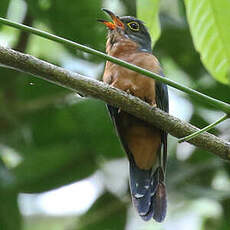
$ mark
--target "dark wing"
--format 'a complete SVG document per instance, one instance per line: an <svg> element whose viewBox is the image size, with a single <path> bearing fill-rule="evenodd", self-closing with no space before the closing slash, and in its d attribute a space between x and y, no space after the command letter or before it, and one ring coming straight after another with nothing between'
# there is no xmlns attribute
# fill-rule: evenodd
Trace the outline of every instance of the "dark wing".
<svg viewBox="0 0 230 230"><path fill-rule="evenodd" d="M121 114L126 112L124 112L119 110L119 109L109 105L107 105L109 112L115 127L116 127L116 132L129 159L130 177L130 188L134 205L137 209L141 217L145 220L149 220L153 215L153 209L151 200L155 190L158 183L155 184L153 189L151 183L153 181L152 174L152 169L146 170L140 169L136 164L133 155L129 149L129 148L122 134L124 132L124 128L122 124L122 119ZM128 115L130 119L132 119L133 115Z"/></svg>
<svg viewBox="0 0 230 230"><path fill-rule="evenodd" d="M162 110L166 112L169 112L169 107L168 90L167 85L164 84L164 83L157 81L156 82L156 99L157 107L158 107ZM164 76L163 73L160 73L161 76Z"/></svg>
<svg viewBox="0 0 230 230"><path fill-rule="evenodd" d="M123 130L120 115L122 113L119 109L109 105L107 105L109 111L114 124L116 128L117 133L120 138L122 144L128 156L130 163L130 187L134 204L138 211L140 216L146 221L153 217L156 221L161 222L164 220L166 213L166 208L167 204L166 197L166 190L164 182L167 157L167 133L163 131L161 132L163 148L163 168L160 161L160 166L156 168L154 174L152 174L152 169L148 170L143 170L138 167L135 163L133 156L128 147L126 142L121 134ZM156 82L156 99L157 107L167 112L168 112L168 91L166 85L160 82ZM161 157L160 149L159 151L159 156Z"/></svg>
<svg viewBox="0 0 230 230"><path fill-rule="evenodd" d="M168 90L167 85L164 84L164 83L157 81L156 82L156 101L157 107L166 112L169 112L169 107ZM161 131L162 138L163 150L163 163L164 173L166 169L167 159L167 134L165 131ZM161 72L160 75L163 76L164 76L163 72Z"/></svg>
<svg viewBox="0 0 230 230"><path fill-rule="evenodd" d="M119 112L120 114L119 110L121 110L117 108L107 104L107 107L109 111L110 116L114 125L117 135L119 138L124 149L127 154L128 157L130 161L133 161L134 160L131 152L130 152L126 142L125 141L122 135L120 135L121 133L121 128L122 130L121 126L123 126L119 123L121 122L119 118Z"/></svg>

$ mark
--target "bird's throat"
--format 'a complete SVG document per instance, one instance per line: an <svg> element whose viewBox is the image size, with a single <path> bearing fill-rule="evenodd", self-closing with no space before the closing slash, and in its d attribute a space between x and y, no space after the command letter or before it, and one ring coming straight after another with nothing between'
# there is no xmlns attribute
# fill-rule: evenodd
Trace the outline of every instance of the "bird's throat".
<svg viewBox="0 0 230 230"><path fill-rule="evenodd" d="M125 36L124 34L116 33L112 33L108 35L108 39L106 45L106 53L112 56L118 57L125 53L134 52L138 50L139 48L138 44L133 41Z"/></svg>

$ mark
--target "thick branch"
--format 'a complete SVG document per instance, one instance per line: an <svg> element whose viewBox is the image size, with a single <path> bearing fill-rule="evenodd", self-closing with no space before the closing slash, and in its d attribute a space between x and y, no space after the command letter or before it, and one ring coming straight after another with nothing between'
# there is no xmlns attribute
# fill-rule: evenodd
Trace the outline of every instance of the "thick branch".
<svg viewBox="0 0 230 230"><path fill-rule="evenodd" d="M69 71L33 57L32 56L20 53L8 48L0 47L0 64L4 65L4 66L28 73L61 86L83 94L92 97L100 99L109 104L119 107L123 110L128 112L166 131L172 135L179 138L186 136L198 130L197 128L156 108L153 108L146 103L137 98L127 94L115 88L113 88L103 83L90 78L87 78L79 74ZM230 143L227 142L215 136L208 133L203 133L203 134L188 141L188 142L213 153L226 160L230 160Z"/></svg>
<svg viewBox="0 0 230 230"><path fill-rule="evenodd" d="M20 24L0 17L0 23L17 28L23 31L29 32L50 40L52 40L59 43L82 51L99 57L106 60L114 63L139 73L157 80L193 96L204 103L208 104L215 107L220 110L225 112L226 114L230 114L230 104L221 101L201 93L190 88L173 81L160 75L129 63L115 57L111 56L99 51L66 39L35 28Z"/></svg>

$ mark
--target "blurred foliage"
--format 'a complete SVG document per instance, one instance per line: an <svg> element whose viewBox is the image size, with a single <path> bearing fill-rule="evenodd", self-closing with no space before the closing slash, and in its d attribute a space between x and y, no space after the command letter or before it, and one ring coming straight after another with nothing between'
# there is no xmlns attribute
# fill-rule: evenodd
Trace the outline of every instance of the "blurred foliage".
<svg viewBox="0 0 230 230"><path fill-rule="evenodd" d="M65 89L21 73L0 67L0 159L2 159L0 166L0 229L8 230L15 229L34 229L33 224L38 229L69 229L58 223L58 219L52 219L53 224L44 220L26 218L26 224L22 225L22 217L18 210L17 197L19 192L36 193L48 191L88 177L97 171L104 173L103 166L107 163L125 156L116 136L104 104L96 100L82 98ZM178 212L182 212L177 204L202 198L206 198L216 202L221 208L222 212L215 218L216 230L227 229L230 216L229 209L230 188L223 188L227 181L218 182L217 178L220 173L229 176L230 172L229 164L206 152L201 149L191 149L188 144L179 145L170 137L167 181L168 187L169 205L173 210L173 214L169 213L167 218ZM60 0L29 0L25 1L13 0L9 1L1 0L0 5L0 16L7 16L7 10L12 10L11 15L17 11L19 4L25 3L27 7L21 14L24 23L47 29L53 33L78 42L101 50L105 50L106 29L96 22L96 18L105 18L99 9L104 5L109 6L110 1L92 0L79 1L69 0L64 3ZM195 51L185 15L185 8L182 1L173 2L164 0L160 9L161 36L154 48L154 53L164 65L169 59L172 66L173 72L165 67L165 72L169 78L175 73L178 80L193 88L223 101L229 102L229 86L214 81L205 70L200 60L199 54ZM124 229L130 219L127 214L130 203L123 199L127 194L116 194L115 190L105 186L105 190L88 211L80 217L73 217L74 223L72 229ZM65 62L70 62L80 67L82 74L87 74L87 68L92 68L92 63L102 62L102 60L65 48L60 45L52 46L50 42L39 39L34 39L32 35L19 33L14 44L7 44L20 51L30 50L31 54L36 50L41 50L42 58L65 67ZM189 121L199 127L203 127L216 119L216 112L211 107L205 106L184 94L177 94L191 102L194 108ZM136 6L132 0L119 0L116 7L126 14L135 15ZM229 138L229 123L225 122L210 132ZM6 41L16 35L0 26L0 40ZM206 216L202 218L203 226L212 225L213 217ZM84 65L78 60L73 60L73 53L77 57L85 60ZM119 168L110 169L118 174ZM12 156L19 161L12 163ZM178 110L185 105L178 105ZM11 7L7 7L10 1ZM173 89L171 93L176 94Z"/></svg>
<svg viewBox="0 0 230 230"><path fill-rule="evenodd" d="M153 0L155 1L149 0L137 0L137 17L143 21L144 21L148 29L152 39L152 46L153 46L160 36L161 30L160 31L159 13L159 9L160 1L158 0Z"/></svg>
<svg viewBox="0 0 230 230"><path fill-rule="evenodd" d="M106 193L100 197L94 204L91 208L85 215L81 217L75 229L78 230L90 230L111 229L109 230L123 229L125 225L126 221L126 217L127 209L126 204L113 195L109 193Z"/></svg>
<svg viewBox="0 0 230 230"><path fill-rule="evenodd" d="M104 33L98 33L101 29L101 25L95 21L101 14L102 0L89 0L80 2L75 0L68 0L68 3L63 6L63 0L49 1L51 0L41 1L27 0L28 5L30 14L35 18L39 18L39 21L46 24L56 35L64 37L82 44L97 48L100 41L104 40ZM101 44L101 50L103 46ZM75 50L69 50L73 52Z"/></svg>
<svg viewBox="0 0 230 230"><path fill-rule="evenodd" d="M6 193L2 192L0 192L0 200L1 204L0 209L0 223L1 229L11 230L20 229L21 224L22 220L21 215L18 208L17 199L17 193L10 193L7 191Z"/></svg>
<svg viewBox="0 0 230 230"><path fill-rule="evenodd" d="M6 15L10 0L2 0L1 3L0 11L0 15L1 17L5 17Z"/></svg>
<svg viewBox="0 0 230 230"><path fill-rule="evenodd" d="M0 176L1 180L0 185L0 223L1 229L12 230L17 229L21 224L22 220L21 215L18 208L17 197L17 192L10 190L4 189L6 188L8 183L12 182L12 177L11 177L2 160L0 158Z"/></svg>
<svg viewBox="0 0 230 230"><path fill-rule="evenodd" d="M42 230L46 229L55 230L59 230L68 229L68 228L74 220L74 217L70 216L71 217L60 217L48 216L42 215L40 216L34 216L25 220L24 226L24 230Z"/></svg>

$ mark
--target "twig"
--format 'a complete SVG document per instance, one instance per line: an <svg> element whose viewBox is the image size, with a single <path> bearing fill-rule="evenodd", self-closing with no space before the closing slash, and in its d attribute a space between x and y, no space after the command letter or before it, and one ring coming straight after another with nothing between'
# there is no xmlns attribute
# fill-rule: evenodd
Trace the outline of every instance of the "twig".
<svg viewBox="0 0 230 230"><path fill-rule="evenodd" d="M178 140L179 143L190 140L191 139L195 137L200 135L200 134L209 130L213 128L219 124L220 123L229 118L229 115L225 114L227 115L225 115L213 123L194 133L192 133L192 134L182 138Z"/></svg>

